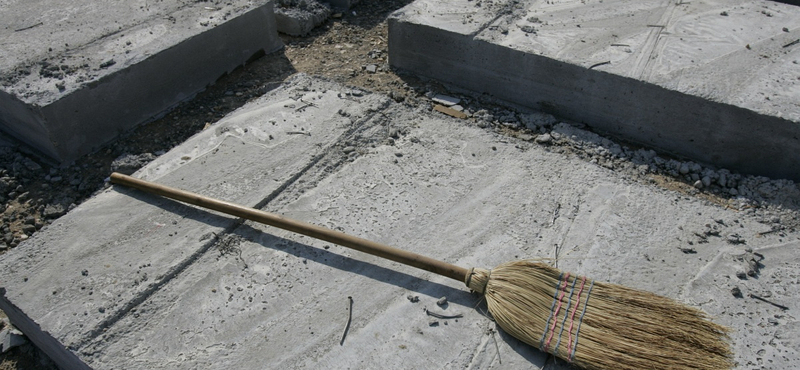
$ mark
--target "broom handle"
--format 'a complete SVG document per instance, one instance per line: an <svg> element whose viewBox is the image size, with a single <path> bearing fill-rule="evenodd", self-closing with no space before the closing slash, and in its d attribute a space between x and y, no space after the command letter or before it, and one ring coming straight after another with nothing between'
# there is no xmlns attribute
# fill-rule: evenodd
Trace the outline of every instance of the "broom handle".
<svg viewBox="0 0 800 370"><path fill-rule="evenodd" d="M349 248L411 266L464 282L469 270L461 267L421 255L357 237L319 226L295 220L271 213L204 196L194 193L139 179L115 172L111 174L110 179L112 183L123 185L183 202L261 223L340 245Z"/></svg>

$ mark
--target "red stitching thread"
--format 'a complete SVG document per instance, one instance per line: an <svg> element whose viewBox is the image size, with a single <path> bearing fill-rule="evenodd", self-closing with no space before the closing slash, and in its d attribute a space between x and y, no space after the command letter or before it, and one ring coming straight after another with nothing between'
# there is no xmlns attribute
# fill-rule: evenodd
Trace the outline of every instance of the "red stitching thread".
<svg viewBox="0 0 800 370"><path fill-rule="evenodd" d="M550 333L548 338L544 347L544 351L547 352L548 348L553 336L555 327L557 322L558 313L560 309L563 302L562 299L566 291L566 287L570 273L567 272L564 278L564 282L561 288L561 292L558 298L558 304L555 311L554 316L554 320L550 329Z"/></svg>
<svg viewBox="0 0 800 370"><path fill-rule="evenodd" d="M568 332L568 336L569 342L567 352L567 354L571 353L572 343L572 332L574 321L574 317L579 308L582 291L586 280L586 276L582 277L582 282L580 287L578 296L575 308L572 312L570 319L570 324ZM571 357L568 361L571 362Z"/></svg>

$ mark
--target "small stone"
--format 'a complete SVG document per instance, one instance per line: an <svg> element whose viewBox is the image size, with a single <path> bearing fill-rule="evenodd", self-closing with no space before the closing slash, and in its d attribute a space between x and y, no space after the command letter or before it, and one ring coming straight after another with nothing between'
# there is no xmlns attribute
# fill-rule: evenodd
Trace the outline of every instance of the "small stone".
<svg viewBox="0 0 800 370"><path fill-rule="evenodd" d="M7 319L3 319L2 324L2 330L0 330L0 348L4 354L13 348L21 346L27 343L27 340L23 333L8 323Z"/></svg>
<svg viewBox="0 0 800 370"><path fill-rule="evenodd" d="M137 170L156 158L156 156L151 153L145 153L137 155L127 154L127 153L121 155L114 160L111 165L111 170L114 172L119 172L127 175L131 175Z"/></svg>
<svg viewBox="0 0 800 370"><path fill-rule="evenodd" d="M99 307L98 310L101 313L103 313L107 310L103 307Z"/></svg>
<svg viewBox="0 0 800 370"><path fill-rule="evenodd" d="M719 175L719 177L717 180L718 184L722 187L726 187L727 185L727 175L723 172L722 171Z"/></svg>
<svg viewBox="0 0 800 370"><path fill-rule="evenodd" d="M740 271L736 273L736 277L742 280L746 280L747 279L747 275L744 271Z"/></svg>
<svg viewBox="0 0 800 370"><path fill-rule="evenodd" d="M57 218L65 214L66 210L64 206L59 204L52 204L46 206L44 211L43 214L46 218Z"/></svg>
<svg viewBox="0 0 800 370"><path fill-rule="evenodd" d="M536 143L541 144L547 144L552 142L553 138L550 134L541 134L543 135L539 135L535 140Z"/></svg>
<svg viewBox="0 0 800 370"><path fill-rule="evenodd" d="M693 186L698 189L702 189L704 184L703 183L701 180L698 180L694 182Z"/></svg>
<svg viewBox="0 0 800 370"><path fill-rule="evenodd" d="M736 286L731 289L731 293L734 297L739 298L743 298L743 295L739 287L737 286Z"/></svg>
<svg viewBox="0 0 800 370"><path fill-rule="evenodd" d="M86 269L85 269L81 271L82 276L88 276L89 274L88 270Z"/></svg>
<svg viewBox="0 0 800 370"><path fill-rule="evenodd" d="M702 183L704 187L709 187L711 184L711 179L709 176L705 176L701 178Z"/></svg>
<svg viewBox="0 0 800 370"><path fill-rule="evenodd" d="M447 303L447 297L443 296L436 302L438 306L445 306Z"/></svg>
<svg viewBox="0 0 800 370"><path fill-rule="evenodd" d="M460 103L460 99L458 98L440 94L437 94L431 99L435 102L445 106L451 107Z"/></svg>
<svg viewBox="0 0 800 370"><path fill-rule="evenodd" d="M429 322L429 326L431 327L435 327L439 326L439 321L435 319L430 319Z"/></svg>
<svg viewBox="0 0 800 370"><path fill-rule="evenodd" d="M767 321L771 324L774 325L778 325L779 323L779 321L773 317L769 317Z"/></svg>
<svg viewBox="0 0 800 370"><path fill-rule="evenodd" d="M22 227L22 231L26 234L28 235L33 234L36 230L36 229L35 225L34 225L27 224Z"/></svg>
<svg viewBox="0 0 800 370"><path fill-rule="evenodd" d="M689 173L690 172L689 167L690 166L686 163L683 163L679 168L679 173L683 175L685 175Z"/></svg>
<svg viewBox="0 0 800 370"><path fill-rule="evenodd" d="M343 152L346 154L348 154L355 151L356 150L355 147L351 146L350 146L343 148Z"/></svg>
<svg viewBox="0 0 800 370"><path fill-rule="evenodd" d="M378 68L377 65L373 64L372 64L366 66L366 71L370 73L376 73Z"/></svg>
<svg viewBox="0 0 800 370"><path fill-rule="evenodd" d="M745 244L745 240L738 234L734 233L735 234L729 234L726 239L728 243L736 245L741 244Z"/></svg>
<svg viewBox="0 0 800 370"><path fill-rule="evenodd" d="M408 295L407 298L411 303L415 303L419 302L419 296L413 295Z"/></svg>
<svg viewBox="0 0 800 370"><path fill-rule="evenodd" d="M395 155L397 157L402 157L403 155L404 154L400 152L396 152Z"/></svg>
<svg viewBox="0 0 800 370"><path fill-rule="evenodd" d="M25 224L30 225L34 225L36 222L35 217L33 216L29 216L25 218L24 223Z"/></svg>

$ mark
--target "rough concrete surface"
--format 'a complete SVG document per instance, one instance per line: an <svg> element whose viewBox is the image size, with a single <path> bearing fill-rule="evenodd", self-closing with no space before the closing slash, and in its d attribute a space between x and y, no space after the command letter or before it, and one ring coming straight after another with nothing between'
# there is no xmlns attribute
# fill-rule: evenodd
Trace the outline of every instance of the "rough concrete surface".
<svg viewBox="0 0 800 370"><path fill-rule="evenodd" d="M331 9L329 5L325 5L315 0L281 0L276 4L275 15L277 30L282 33L293 36L304 36L310 33L313 29L326 21L331 16Z"/></svg>
<svg viewBox="0 0 800 370"><path fill-rule="evenodd" d="M256 56L283 47L276 33L272 2L265 0L254 1L204 2L176 0L157 2L101 2L82 0L15 1L0 2L0 95L0 129L16 137L57 161L68 162L97 148L133 126L152 119L181 101L188 99L221 76Z"/></svg>
<svg viewBox="0 0 800 370"><path fill-rule="evenodd" d="M800 180L800 41L800 7L769 1L710 1L696 2L656 1L523 1L419 0L400 10L389 20L390 62L393 66L492 95L511 102L560 115L623 138L677 155L742 172Z"/></svg>
<svg viewBox="0 0 800 370"><path fill-rule="evenodd" d="M731 327L738 368L793 369L800 359L797 337L800 331L794 311L799 294L796 251L800 237L796 232L775 232L749 212L740 212L629 179L597 164L550 150L549 142L524 141L425 109L414 110L386 98L298 74L281 87L240 109L137 172L135 176L251 206L417 252L458 265L489 267L518 258L546 258L567 270L665 295L706 310L718 321ZM26 334L64 367L117 368L532 368L569 368L499 331L485 314L485 306L460 283L326 243L114 186L83 204L0 258L3 274L1 307ZM457 319L435 319L424 311L463 316ZM559 135L581 135L581 129L561 127ZM788 311L754 298L749 293L789 307ZM351 308L353 322L340 345ZM733 297L731 288L739 286L742 296ZM447 305L436 305L444 295Z"/></svg>

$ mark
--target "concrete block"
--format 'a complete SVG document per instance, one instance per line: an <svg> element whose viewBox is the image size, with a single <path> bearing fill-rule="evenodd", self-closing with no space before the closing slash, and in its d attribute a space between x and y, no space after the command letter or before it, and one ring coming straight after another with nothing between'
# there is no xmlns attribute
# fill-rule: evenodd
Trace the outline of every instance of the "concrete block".
<svg viewBox="0 0 800 370"><path fill-rule="evenodd" d="M92 355L80 350L124 316L139 316L138 305L184 270L216 243L218 235L229 231L239 223L235 219L201 211L173 202L162 200L133 202L140 194L120 189L104 191L36 234L25 247L19 247L2 256L3 281L0 287L0 307L29 338L63 368L87 368ZM351 119L336 113L351 102L337 97L337 91L319 92L303 91L302 86L290 84L280 95L270 94L259 103L250 104L190 139L178 150L172 150L139 171L138 176L209 194L224 199L252 206L262 205L319 160L319 155L326 152L339 135L351 129ZM39 269L57 272L59 276L37 273Z"/></svg>
<svg viewBox="0 0 800 370"><path fill-rule="evenodd" d="M148 2L100 2L85 0L50 0L33 2L3 2L0 6L0 40L0 129L30 145L45 155L60 162L68 162L95 149L136 125L154 119L182 101L190 98L220 77L254 57L280 49L283 45L277 34L271 1L231 1L224 4L174 1Z"/></svg>
<svg viewBox="0 0 800 370"><path fill-rule="evenodd" d="M298 5L296 1L286 1L284 6L279 2L275 10L275 17L278 31L292 36L304 36L308 34L315 28L326 21L330 17L331 13L330 7L315 0L304 1L302 6Z"/></svg>
<svg viewBox="0 0 800 370"><path fill-rule="evenodd" d="M800 44L792 44L800 38L800 8L771 1L706 1L702 2L620 1L587 2L583 1L495 1L489 4L473 1L418 0L395 13L389 21L389 55L390 65L586 124L593 128L671 154L751 174L800 180L800 79Z"/></svg>
<svg viewBox="0 0 800 370"><path fill-rule="evenodd" d="M730 285L739 283L746 292L770 291L775 302L796 302L800 293L794 280L797 258L791 256L799 232L770 233L760 218L627 179L613 171L540 145L497 134L437 113L415 110L383 96L356 91L324 81L299 75L257 102L252 102L139 171L136 176L256 207L434 257L457 265L489 267L517 258L555 258L560 268L665 295L705 309L731 326L739 364L760 357L774 369L794 369L800 358L792 348L800 330L791 314L779 318L779 331L766 354L759 352L779 309L755 300L728 299ZM480 301L458 282L271 227L245 222L116 186L91 199L0 258L3 276L0 306L15 321L31 324L20 328L38 345L61 346L62 367L103 369L358 368L544 368L548 356L496 330ZM744 249L715 236L689 256L679 249L709 222L718 225L720 234L734 232L765 257L764 277L741 282L730 272L748 263L731 257ZM463 317L431 324L425 310ZM591 135L559 124L558 136ZM342 343L343 330L351 313L352 322ZM447 296L446 308L435 303Z"/></svg>

